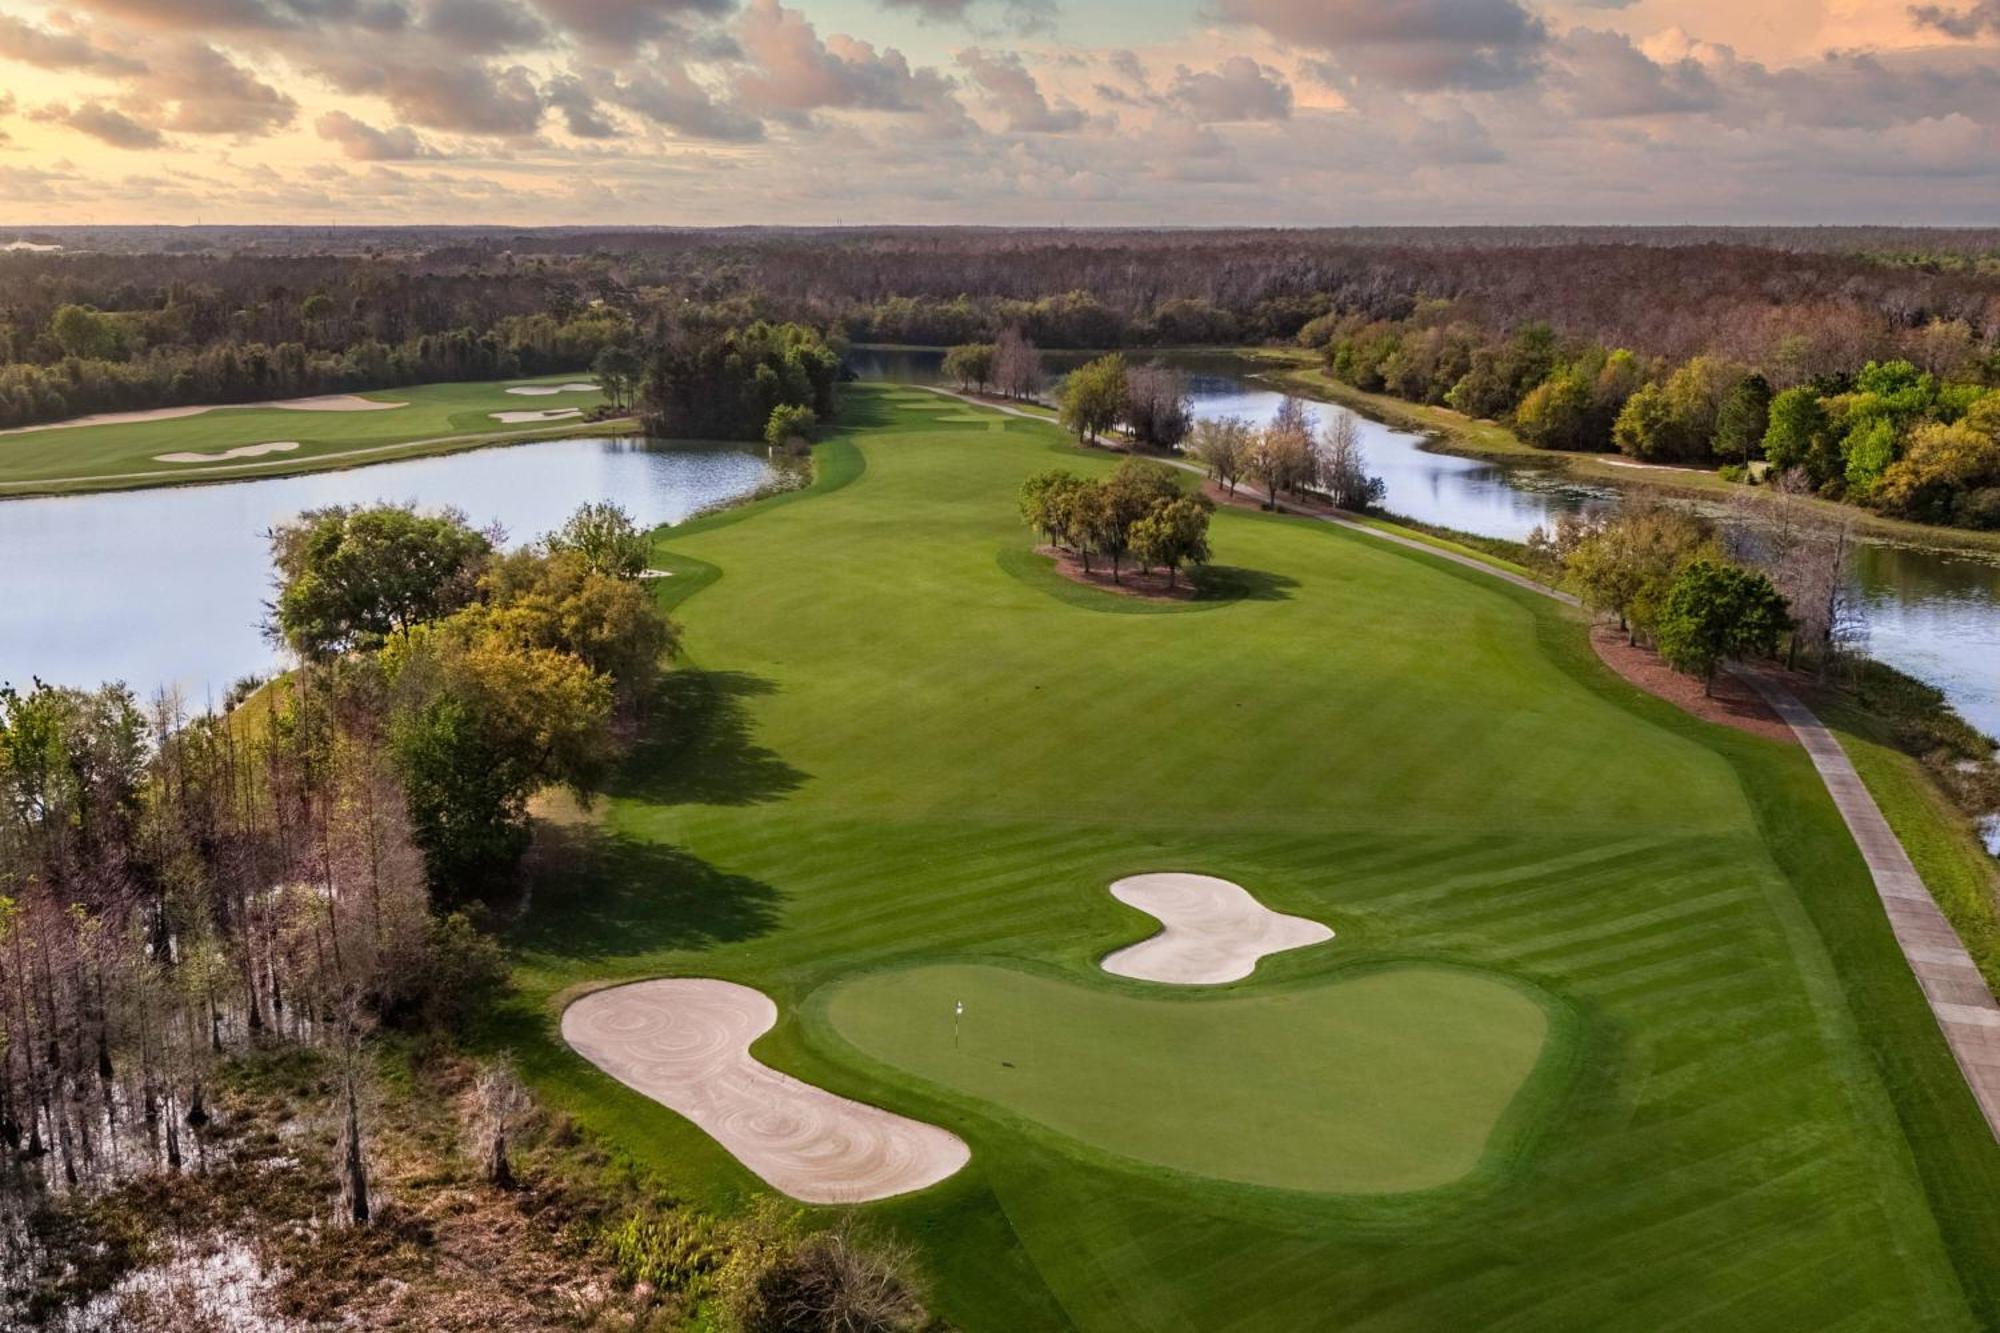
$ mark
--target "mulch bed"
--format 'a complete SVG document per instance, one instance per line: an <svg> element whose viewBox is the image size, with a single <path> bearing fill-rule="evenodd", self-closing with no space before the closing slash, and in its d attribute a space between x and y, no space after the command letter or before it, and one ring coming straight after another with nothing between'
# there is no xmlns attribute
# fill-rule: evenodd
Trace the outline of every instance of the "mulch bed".
<svg viewBox="0 0 2000 1333"><path fill-rule="evenodd" d="M1727 673L1718 672L1711 695L1704 694L1702 681L1673 670L1653 650L1629 644L1626 634L1610 624L1599 624L1592 627L1591 640L1599 658L1626 681L1702 719L1783 743L1798 743L1791 730L1750 687Z"/></svg>
<svg viewBox="0 0 2000 1333"><path fill-rule="evenodd" d="M1038 547L1038 553L1053 559L1057 571L1072 582L1140 600L1167 602L1194 601L1198 592L1184 571L1178 578L1174 587L1168 588L1168 574L1164 571L1143 572L1131 566L1124 567L1115 583L1109 563L1098 559L1087 573L1075 553L1048 546Z"/></svg>

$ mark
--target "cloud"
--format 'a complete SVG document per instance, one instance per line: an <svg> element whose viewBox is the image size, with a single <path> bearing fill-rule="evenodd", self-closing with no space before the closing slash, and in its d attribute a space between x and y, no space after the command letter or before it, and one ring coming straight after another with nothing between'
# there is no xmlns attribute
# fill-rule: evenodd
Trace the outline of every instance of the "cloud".
<svg viewBox="0 0 2000 1333"><path fill-rule="evenodd" d="M403 0L78 0L80 7L154 28L187 31L321 30L339 27L355 27L375 32L392 32L409 27L413 17Z"/></svg>
<svg viewBox="0 0 2000 1333"><path fill-rule="evenodd" d="M146 68L145 63L99 47L85 35L77 32L57 32L37 27L20 19L0 14L0 57L54 70L89 71L114 74L140 72Z"/></svg>
<svg viewBox="0 0 2000 1333"><path fill-rule="evenodd" d="M513 0L426 0L421 21L424 32L468 54L488 55L533 48L549 40L549 30L534 12Z"/></svg>
<svg viewBox="0 0 2000 1333"><path fill-rule="evenodd" d="M1557 46L1555 83L1571 114L1589 118L1644 117L1715 109L1722 95L1706 68L1691 57L1657 63L1622 34L1579 27L1568 32Z"/></svg>
<svg viewBox="0 0 2000 1333"><path fill-rule="evenodd" d="M635 112L654 123L694 138L737 143L755 142L766 137L762 121L733 102L716 98L680 65L666 62L613 85L606 97L617 105Z"/></svg>
<svg viewBox="0 0 2000 1333"><path fill-rule="evenodd" d="M932 69L913 70L901 52L892 48L879 51L870 43L838 34L823 41L801 11L785 8L776 0L751 0L737 33L750 67L737 78L737 93L747 106L797 118L822 107L899 112L949 108L956 111L947 81Z"/></svg>
<svg viewBox="0 0 2000 1333"><path fill-rule="evenodd" d="M1956 39L1973 40L1988 32L2000 36L2000 0L1981 0L1967 9L1950 9L1934 4L1909 6L1910 17L1920 26L1934 29Z"/></svg>
<svg viewBox="0 0 2000 1333"><path fill-rule="evenodd" d="M1446 107L1437 115L1423 119L1407 137L1406 148L1417 161L1427 165L1458 166L1496 164L1506 160L1506 156L1494 143L1485 124L1461 107Z"/></svg>
<svg viewBox="0 0 2000 1333"><path fill-rule="evenodd" d="M1419 90L1504 88L1532 80L1550 35L1543 21L1517 0L1215 0L1216 13L1225 20L1258 26L1283 41L1299 43L1330 53L1353 78Z"/></svg>
<svg viewBox="0 0 2000 1333"><path fill-rule="evenodd" d="M544 97L551 108L562 112L568 133L579 139L602 140L618 137L620 132L617 126L604 116L598 102L580 79L565 74L553 79L543 86Z"/></svg>
<svg viewBox="0 0 2000 1333"><path fill-rule="evenodd" d="M315 129L319 137L337 144L345 156L353 160L372 161L409 160L437 155L406 125L380 130L342 111L334 110L323 114L315 120Z"/></svg>
<svg viewBox="0 0 2000 1333"><path fill-rule="evenodd" d="M913 12L921 22L962 24L968 26L978 26L978 6L975 0L879 0L885 10ZM1057 11L1055 0L1007 0L1000 19L1000 26L1017 33L1045 32L1053 29Z"/></svg>
<svg viewBox="0 0 2000 1333"><path fill-rule="evenodd" d="M1082 128L1089 118L1082 110L1066 103L1052 107L1016 52L988 53L974 46L959 53L957 59L988 102L1006 115L1008 130L1017 133L1064 133Z"/></svg>
<svg viewBox="0 0 2000 1333"><path fill-rule="evenodd" d="M163 128L198 134L264 134L292 123L298 106L290 96L267 84L214 48L200 42L186 42L170 49L164 56L155 56L149 72L136 86L140 99L150 104L172 103L173 109L163 122Z"/></svg>
<svg viewBox="0 0 2000 1333"><path fill-rule="evenodd" d="M156 128L140 123L118 110L90 101L74 108L59 103L41 108L32 114L35 119L64 125L114 147L131 150L160 148L166 144L165 137Z"/></svg>
<svg viewBox="0 0 2000 1333"><path fill-rule="evenodd" d="M1288 120L1293 110L1293 88L1280 72L1240 54L1229 58L1213 71L1195 72L1182 65L1165 96L1198 121L1210 122Z"/></svg>
<svg viewBox="0 0 2000 1333"><path fill-rule="evenodd" d="M419 127L485 135L517 137L535 133L546 107L530 72L519 64L502 68L478 62L458 63L425 60L422 52L413 50L379 63L346 49L329 52L314 68L342 92L380 97L404 120Z"/></svg>
<svg viewBox="0 0 2000 1333"><path fill-rule="evenodd" d="M720 17L734 11L736 0L535 0L536 7L551 23L597 47L628 50L643 42L681 33L684 21Z"/></svg>

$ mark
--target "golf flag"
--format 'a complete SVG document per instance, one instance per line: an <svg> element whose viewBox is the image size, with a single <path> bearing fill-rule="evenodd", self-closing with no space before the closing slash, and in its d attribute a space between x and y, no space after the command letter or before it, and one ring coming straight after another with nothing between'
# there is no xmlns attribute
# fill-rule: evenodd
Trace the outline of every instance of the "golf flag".
<svg viewBox="0 0 2000 1333"><path fill-rule="evenodd" d="M955 1016L962 1016L964 1009L964 1005L962 1000L955 1002Z"/></svg>

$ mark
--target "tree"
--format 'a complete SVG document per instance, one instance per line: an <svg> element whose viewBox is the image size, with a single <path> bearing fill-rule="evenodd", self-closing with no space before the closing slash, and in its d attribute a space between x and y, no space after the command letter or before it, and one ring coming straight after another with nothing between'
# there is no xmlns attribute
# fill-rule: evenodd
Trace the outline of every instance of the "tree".
<svg viewBox="0 0 2000 1333"><path fill-rule="evenodd" d="M1262 482L1267 494L1269 508L1277 509L1280 493L1299 490L1310 479L1313 469L1312 444L1309 436L1273 425L1260 433L1250 451L1247 462L1248 471Z"/></svg>
<svg viewBox="0 0 2000 1333"><path fill-rule="evenodd" d="M802 405L781 405L772 409L765 427L764 436L766 444L773 449L800 453L811 441L819 420L812 409Z"/></svg>
<svg viewBox="0 0 2000 1333"><path fill-rule="evenodd" d="M1565 580L1591 610L1616 614L1622 627L1635 639L1641 631L1650 631L1668 589L1683 567L1696 558L1719 557L1711 527L1699 517L1679 509L1654 505L1631 507L1577 538L1564 561Z"/></svg>
<svg viewBox="0 0 2000 1333"><path fill-rule="evenodd" d="M1233 499L1239 481L1247 468L1254 441L1254 433L1248 422L1236 417L1200 420L1194 425L1187 453L1205 467L1211 480L1225 488Z"/></svg>
<svg viewBox="0 0 2000 1333"><path fill-rule="evenodd" d="M1125 411L1127 398L1127 370L1123 355L1111 354L1088 363L1072 372L1064 385L1060 407L1060 422L1074 431L1079 441L1096 441L1101 433L1115 425Z"/></svg>
<svg viewBox="0 0 2000 1333"><path fill-rule="evenodd" d="M1778 472L1802 469L1816 487L1823 485L1835 475L1837 452L1831 448L1830 424L1818 390L1812 386L1796 386L1777 394L1770 404L1763 448L1765 457Z"/></svg>
<svg viewBox="0 0 2000 1333"><path fill-rule="evenodd" d="M1643 386L1628 399L1618 417L1613 430L1613 442L1621 452L1636 459L1658 459L1678 457L1679 444L1674 434L1675 425L1671 408L1663 388L1655 383Z"/></svg>
<svg viewBox="0 0 2000 1333"><path fill-rule="evenodd" d="M1023 485L1020 504L1023 520L1042 533L1050 545L1075 546L1075 498L1087 483L1068 470L1056 469L1033 476Z"/></svg>
<svg viewBox="0 0 2000 1333"><path fill-rule="evenodd" d="M1983 412L1952 424L1926 423L1913 431L1903 457L1886 467L1870 502L1885 512L1927 522L1962 522L1967 526L1988 526L1973 508L1972 496L2000 485L2000 435L1980 427ZM2000 392L1990 396L1995 404L1994 416L2000 417Z"/></svg>
<svg viewBox="0 0 2000 1333"><path fill-rule="evenodd" d="M588 571L619 579L636 579L648 568L651 544L622 507L612 502L583 504L558 531L548 535L543 543L550 555L575 555Z"/></svg>
<svg viewBox="0 0 2000 1333"><path fill-rule="evenodd" d="M1729 462L1746 463L1759 453L1768 430L1772 394L1769 384L1761 375L1751 374L1739 380L1726 396L1717 414L1713 450L1716 457Z"/></svg>
<svg viewBox="0 0 2000 1333"><path fill-rule="evenodd" d="M66 356L90 360L112 360L121 358L123 341L116 320L92 307L67 303L55 310L49 331Z"/></svg>
<svg viewBox="0 0 2000 1333"><path fill-rule="evenodd" d="M1522 437L1538 447L1569 450L1588 448L1595 407L1594 384L1575 368L1562 368L1529 392L1515 411L1515 428Z"/></svg>
<svg viewBox="0 0 2000 1333"><path fill-rule="evenodd" d="M1186 439L1193 424L1192 401L1185 373L1157 364L1132 369L1127 375L1126 400L1123 415L1136 443L1145 447L1165 451L1176 449Z"/></svg>
<svg viewBox="0 0 2000 1333"><path fill-rule="evenodd" d="M1366 454L1360 442L1359 428L1354 415L1340 411L1330 418L1323 436L1315 444L1313 460L1317 486L1337 508L1360 511L1379 503L1385 488L1382 479L1368 475Z"/></svg>
<svg viewBox="0 0 2000 1333"><path fill-rule="evenodd" d="M645 367L639 355L625 346L614 344L600 349L591 366L601 389L615 409L622 411L629 407Z"/></svg>
<svg viewBox="0 0 2000 1333"><path fill-rule="evenodd" d="M413 506L381 505L369 508L336 506L309 511L269 532L280 585L271 620L272 632L300 655L312 660L381 644L389 635L441 618L471 602L479 573L493 550L488 537L471 529L462 514L449 510L431 515L419 514Z"/></svg>
<svg viewBox="0 0 2000 1333"><path fill-rule="evenodd" d="M1763 575L1703 557L1688 564L1675 580L1664 601L1656 632L1660 655L1679 671L1704 677L1704 694L1711 693L1714 671L1723 661L1773 653L1790 622L1785 600Z"/></svg>
<svg viewBox="0 0 2000 1333"><path fill-rule="evenodd" d="M576 657L554 649L521 646L476 624L436 626L398 640L385 655L394 698L389 747L405 789L413 840L422 854L433 895L440 903L458 902L489 890L511 873L527 843L526 803L539 789L561 783L583 793L597 777L607 751L613 682Z"/></svg>
<svg viewBox="0 0 2000 1333"><path fill-rule="evenodd" d="M977 390L983 393L994 380L999 356L999 345L990 343L974 343L955 346L948 350L943 360L943 373L957 384L961 391Z"/></svg>
<svg viewBox="0 0 2000 1333"><path fill-rule="evenodd" d="M995 345L993 376L994 383L1001 393L1017 399L1032 399L1041 392L1044 376L1041 355L1033 343L1026 338L1018 327L1011 327L1002 332Z"/></svg>
<svg viewBox="0 0 2000 1333"><path fill-rule="evenodd" d="M1180 496L1156 506L1132 525L1130 546L1143 565L1165 567L1168 571L1170 588L1175 586L1178 572L1183 564L1205 564L1210 554L1208 531L1214 504L1204 496Z"/></svg>

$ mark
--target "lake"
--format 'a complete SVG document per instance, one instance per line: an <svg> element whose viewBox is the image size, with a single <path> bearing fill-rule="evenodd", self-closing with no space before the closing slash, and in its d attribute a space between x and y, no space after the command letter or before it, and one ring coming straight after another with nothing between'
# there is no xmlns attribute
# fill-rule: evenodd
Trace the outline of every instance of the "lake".
<svg viewBox="0 0 2000 1333"><path fill-rule="evenodd" d="M122 679L144 700L160 687L177 686L193 707L220 699L237 678L273 669L280 656L263 638L259 624L272 589L266 530L306 509L328 505L412 501L424 508L457 507L476 525L500 524L512 544L525 544L554 529L583 502L615 500L645 526L681 520L700 509L750 493L772 475L766 460L749 452L653 445L642 439L599 438L518 445L285 478L56 498L0 500L0 680L24 688L35 675L53 684L87 687Z"/></svg>

